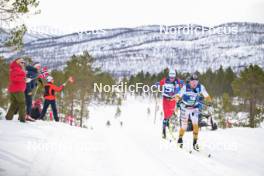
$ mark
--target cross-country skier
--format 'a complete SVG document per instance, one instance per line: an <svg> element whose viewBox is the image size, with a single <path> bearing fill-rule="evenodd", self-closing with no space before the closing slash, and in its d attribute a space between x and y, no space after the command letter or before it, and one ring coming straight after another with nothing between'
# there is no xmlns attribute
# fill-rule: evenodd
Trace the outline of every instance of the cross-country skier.
<svg viewBox="0 0 264 176"><path fill-rule="evenodd" d="M198 76L194 73L190 78L189 83L183 86L179 93L176 97L176 100L181 100L180 107L180 127L178 143L182 148L183 146L183 137L184 133L187 128L188 124L188 119L190 118L192 122L193 126L193 147L195 150L199 150L199 147L197 143L198 137L199 128L198 125L198 121L200 110L199 111L200 105L199 99L201 95L202 96L203 96L207 102L211 103L211 98L203 85L199 83Z"/></svg>
<svg viewBox="0 0 264 176"><path fill-rule="evenodd" d="M59 118L57 112L56 101L55 92L59 92L62 91L66 84L67 83L65 83L59 87L58 88L55 84L54 86L54 81L53 77L49 76L47 78L47 83L44 88L45 88L44 98L45 98L43 109L41 113L40 119L43 119L46 113L49 106L50 104L51 106L55 121L59 122Z"/></svg>
<svg viewBox="0 0 264 176"><path fill-rule="evenodd" d="M169 120L173 115L175 110L176 104L177 103L175 97L176 95L180 90L184 83L183 80L177 79L176 76L176 71L172 69L170 69L169 72L168 77L162 79L160 82L156 83L162 90L163 100L163 108L164 116L162 132L162 137L165 138L166 138L166 127L169 127Z"/></svg>

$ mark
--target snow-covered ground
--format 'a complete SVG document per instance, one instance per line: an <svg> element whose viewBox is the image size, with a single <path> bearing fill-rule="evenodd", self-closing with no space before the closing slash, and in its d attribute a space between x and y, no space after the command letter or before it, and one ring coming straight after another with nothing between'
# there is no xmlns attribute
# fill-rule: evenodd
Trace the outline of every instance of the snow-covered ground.
<svg viewBox="0 0 264 176"><path fill-rule="evenodd" d="M205 155L197 153L189 154L188 152L177 149L175 144L167 142L161 139L161 117L160 112L154 125L154 105L153 101L130 98L121 107L121 116L116 119L114 117L116 106L102 106L98 107L94 106L90 108L90 118L87 122L88 129L83 129L65 124L61 123L38 121L34 123L30 123L22 124L15 120L11 121L0 120L0 176L56 176L60 175L67 176L131 176L139 175L168 176L187 176L191 175L200 176L246 176L250 175L255 176L262 176L264 173L264 157L263 153L264 143L262 139L264 135L264 129L235 128L226 130L208 131L204 130L200 132L200 138L199 142L204 151L212 154L212 158L207 158ZM192 133L187 133L184 138L185 144L191 143ZM111 127L106 127L106 120L111 120ZM147 114L147 108L150 108L150 115ZM119 125L121 120L124 126Z"/></svg>

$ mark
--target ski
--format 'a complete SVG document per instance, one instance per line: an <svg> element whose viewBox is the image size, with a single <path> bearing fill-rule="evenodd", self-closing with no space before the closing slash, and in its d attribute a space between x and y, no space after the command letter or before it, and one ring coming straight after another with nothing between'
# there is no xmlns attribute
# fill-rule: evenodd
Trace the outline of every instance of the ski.
<svg viewBox="0 0 264 176"><path fill-rule="evenodd" d="M208 158L212 158L212 154L204 151L205 150L198 149L200 150L196 150L191 147L187 147L183 145L181 148L180 144L178 144L176 139L171 142L174 142L176 143L176 148L182 151L186 151L184 152L191 154L196 153L204 156Z"/></svg>
<svg viewBox="0 0 264 176"><path fill-rule="evenodd" d="M190 154L194 153L198 153L209 158L213 157L212 156L212 154L204 151L205 150L198 149L200 150L190 149L189 152Z"/></svg>

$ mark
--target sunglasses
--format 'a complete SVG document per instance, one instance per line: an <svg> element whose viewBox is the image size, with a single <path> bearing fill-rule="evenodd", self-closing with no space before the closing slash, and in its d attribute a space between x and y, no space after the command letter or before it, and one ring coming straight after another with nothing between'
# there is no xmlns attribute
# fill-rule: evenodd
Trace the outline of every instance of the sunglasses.
<svg viewBox="0 0 264 176"><path fill-rule="evenodd" d="M25 64L25 62L20 62L21 64Z"/></svg>

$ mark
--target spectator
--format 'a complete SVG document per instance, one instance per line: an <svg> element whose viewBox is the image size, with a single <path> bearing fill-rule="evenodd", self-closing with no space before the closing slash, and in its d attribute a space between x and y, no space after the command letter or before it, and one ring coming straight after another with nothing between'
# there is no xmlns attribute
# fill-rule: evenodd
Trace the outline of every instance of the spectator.
<svg viewBox="0 0 264 176"><path fill-rule="evenodd" d="M41 79L39 78L41 67L40 63L38 62L36 62L31 65L26 66L27 75L26 75L28 80L29 80L26 85L25 95L26 105L26 120L33 121L35 120L29 115L31 115L32 107L32 102L33 92L35 88L36 86L37 88L37 81L38 79L40 83L43 84Z"/></svg>
<svg viewBox="0 0 264 176"><path fill-rule="evenodd" d="M66 84L66 83L58 87L55 84L54 86L54 81L53 77L49 76L47 78L47 83L44 88L45 88L44 98L45 98L43 109L41 113L40 119L44 119L44 117L46 113L49 106L50 104L52 109L52 110L55 121L59 121L58 113L57 112L56 101L55 92L59 92L63 90L63 89Z"/></svg>
<svg viewBox="0 0 264 176"><path fill-rule="evenodd" d="M12 120L14 115L18 109L20 123L21 122L25 122L25 97L24 92L26 88L26 81L25 63L24 59L20 58L18 58L10 64L10 68L9 85L8 90L10 94L10 102L11 102L10 106L6 115L6 120Z"/></svg>
<svg viewBox="0 0 264 176"><path fill-rule="evenodd" d="M31 112L30 116L34 119L36 120L40 118L41 113L42 109L42 99L40 98L35 100L34 99Z"/></svg>

